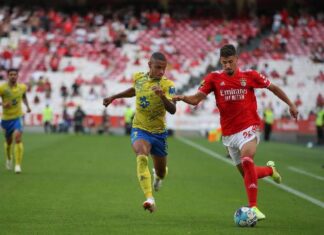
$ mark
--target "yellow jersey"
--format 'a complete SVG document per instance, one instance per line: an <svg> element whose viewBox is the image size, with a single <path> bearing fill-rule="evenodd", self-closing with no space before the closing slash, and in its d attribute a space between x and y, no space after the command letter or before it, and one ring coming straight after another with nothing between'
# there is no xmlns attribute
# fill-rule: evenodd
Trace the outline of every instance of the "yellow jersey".
<svg viewBox="0 0 324 235"><path fill-rule="evenodd" d="M0 95L2 99L2 104L5 104L9 102L11 104L10 107L6 108L3 105L3 113L2 120L10 120L15 119L22 116L23 115L22 104L22 100L23 96L26 92L27 88L25 84L17 83L17 85L13 87L10 87L8 83L3 83L5 84L0 85Z"/></svg>
<svg viewBox="0 0 324 235"><path fill-rule="evenodd" d="M137 128L153 133L162 133L166 131L166 124L165 122L166 110L162 101L160 97L156 95L152 89L153 86L160 86L168 100L171 100L175 93L175 87L173 81L169 80L164 75L160 80L156 79L150 78L148 73L139 72L133 75L133 85L135 89L136 93L136 109L132 127Z"/></svg>

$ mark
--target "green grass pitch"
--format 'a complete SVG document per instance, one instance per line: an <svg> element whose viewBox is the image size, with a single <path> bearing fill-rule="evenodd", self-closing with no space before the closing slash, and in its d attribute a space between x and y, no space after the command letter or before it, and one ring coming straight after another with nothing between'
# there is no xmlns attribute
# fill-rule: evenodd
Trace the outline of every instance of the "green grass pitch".
<svg viewBox="0 0 324 235"><path fill-rule="evenodd" d="M150 214L142 209L143 196L136 178L136 161L130 146L129 137L106 136L44 135L24 133L25 153L22 167L23 173L18 175L4 169L3 147L0 152L0 234L129 234L134 235L181 234L252 234L256 235L275 234L293 235L306 234L322 234L324 230L324 208L299 197L264 181L259 181L259 207L266 215L268 219L259 222L255 228L240 228L235 226L233 220L234 211L247 203L243 182L236 168L187 145L176 138L169 138L169 174L160 191L155 194L157 205L157 213ZM264 164L269 160L275 161L282 176L284 184L324 203L324 153L323 149L308 149L304 146L275 143L261 143L255 160L258 165ZM210 143L203 139L198 138L189 140L225 156L225 151L220 143ZM318 177L316 178L291 170L291 166Z"/></svg>

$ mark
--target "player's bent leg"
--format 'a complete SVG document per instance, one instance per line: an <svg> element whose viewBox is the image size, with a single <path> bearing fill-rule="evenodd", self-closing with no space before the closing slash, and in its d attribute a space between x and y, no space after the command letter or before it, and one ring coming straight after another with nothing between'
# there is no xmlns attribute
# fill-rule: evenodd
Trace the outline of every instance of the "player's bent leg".
<svg viewBox="0 0 324 235"><path fill-rule="evenodd" d="M151 176L148 166L148 156L151 150L150 138L148 134L138 129L133 129L131 135L132 146L135 153L137 157L137 176L142 190L146 198L143 204L143 208L151 213L155 211L156 207L155 206L155 201L153 197L152 191Z"/></svg>
<svg viewBox="0 0 324 235"><path fill-rule="evenodd" d="M260 179L268 176L272 176L273 174L273 169L269 166L255 166L256 176L257 174L257 179ZM236 165L236 166L240 173L243 177L244 179L244 171L242 165L243 164L240 164Z"/></svg>
<svg viewBox="0 0 324 235"><path fill-rule="evenodd" d="M151 213L155 211L156 207L154 197L153 199L151 180L151 175L148 166L148 157L144 155L138 155L137 158L137 173L139 182L142 190L146 198L146 199L143 204L143 208L146 210L150 211Z"/></svg>
<svg viewBox="0 0 324 235"><path fill-rule="evenodd" d="M7 170L12 170L13 166L12 149L13 151L12 146L13 139L12 134L12 130L3 128L5 138L4 147L4 151L6 159L5 160L6 163L5 164Z"/></svg>
<svg viewBox="0 0 324 235"><path fill-rule="evenodd" d="M8 170L12 170L13 168L13 160L11 159L6 159L6 169Z"/></svg>
<svg viewBox="0 0 324 235"><path fill-rule="evenodd" d="M268 161L266 165L272 169L272 173L271 175L274 181L279 184L282 182L282 178L275 166L275 163L272 161Z"/></svg>
<svg viewBox="0 0 324 235"><path fill-rule="evenodd" d="M6 169L8 170L12 170L13 166L12 151L12 139L8 141L8 140L5 141L4 146L5 153L6 159Z"/></svg>
<svg viewBox="0 0 324 235"><path fill-rule="evenodd" d="M138 155L137 158L137 174L140 185L144 194L146 198L150 198L153 197L152 194L151 179L151 175L148 166L148 157L144 155Z"/></svg>
<svg viewBox="0 0 324 235"><path fill-rule="evenodd" d="M243 157L242 158L242 167L244 171L244 182L247 195L249 204L249 207L253 207L257 205L257 195L258 189L256 173L254 168L254 164L253 159L249 156L245 156Z"/></svg>
<svg viewBox="0 0 324 235"><path fill-rule="evenodd" d="M165 170L166 174L165 172L164 177L159 176L156 172L155 168L152 169L153 173L153 188L155 192L158 192L162 186L162 183L166 176L168 171L168 167L166 167Z"/></svg>
<svg viewBox="0 0 324 235"><path fill-rule="evenodd" d="M259 179L269 176L271 176L273 171L271 167L267 166L255 166L255 170L257 175L258 180Z"/></svg>
<svg viewBox="0 0 324 235"><path fill-rule="evenodd" d="M166 176L168 171L167 166L167 154L168 156L167 149L167 134L165 133L161 133L159 134L155 134L152 136L154 140L152 145L151 154L153 159L154 167L153 175L154 177L153 184L153 188L155 191L159 191L161 187L162 183L162 181Z"/></svg>
<svg viewBox="0 0 324 235"><path fill-rule="evenodd" d="M158 177L156 173L155 168L152 169L153 175L153 189L155 192L159 191L159 190L162 185L162 179Z"/></svg>
<svg viewBox="0 0 324 235"><path fill-rule="evenodd" d="M151 177L151 175L148 166L148 157L151 147L150 143L147 141L143 139L138 139L133 141L132 145L133 149L136 154L137 158L137 175L140 185L141 188L146 198L146 200L143 204L143 208L152 212L155 210L155 203L152 192Z"/></svg>
<svg viewBox="0 0 324 235"><path fill-rule="evenodd" d="M167 158L166 156L162 157L158 156L152 156L154 165L153 172L153 188L155 192L159 191L162 185L162 182L165 178L168 172L168 169L166 165L167 163Z"/></svg>
<svg viewBox="0 0 324 235"><path fill-rule="evenodd" d="M241 160L242 166L244 173L244 182L248 198L249 203L249 207L253 207L257 205L257 195L258 191L257 178L253 157L256 151L257 142L256 139L254 139L244 144L241 149Z"/></svg>

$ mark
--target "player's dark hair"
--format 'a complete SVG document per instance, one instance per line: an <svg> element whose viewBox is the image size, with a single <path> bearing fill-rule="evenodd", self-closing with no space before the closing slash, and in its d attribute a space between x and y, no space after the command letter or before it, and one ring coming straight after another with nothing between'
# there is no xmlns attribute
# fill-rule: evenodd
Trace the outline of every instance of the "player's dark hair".
<svg viewBox="0 0 324 235"><path fill-rule="evenodd" d="M167 61L167 60L164 54L160 52L154 52L151 56L150 60L151 59L163 61Z"/></svg>
<svg viewBox="0 0 324 235"><path fill-rule="evenodd" d="M224 46L220 49L220 57L227 57L234 56L236 55L236 51L235 47L231 44L228 44Z"/></svg>
<svg viewBox="0 0 324 235"><path fill-rule="evenodd" d="M19 70L14 68L11 68L7 69L7 74L11 73L9 72L14 72L18 73L19 71Z"/></svg>

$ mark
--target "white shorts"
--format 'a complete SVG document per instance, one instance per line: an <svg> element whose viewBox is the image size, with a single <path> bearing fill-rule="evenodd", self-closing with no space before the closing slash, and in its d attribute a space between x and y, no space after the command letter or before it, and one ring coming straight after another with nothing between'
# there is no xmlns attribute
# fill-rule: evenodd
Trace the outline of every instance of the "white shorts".
<svg viewBox="0 0 324 235"><path fill-rule="evenodd" d="M257 126L250 126L244 130L235 134L227 136L223 136L222 139L223 144L228 148L229 152L229 154L236 165L240 164L241 162L240 150L242 149L243 145L252 140L255 138L257 139L257 144L258 144L260 140L260 136L259 127Z"/></svg>

